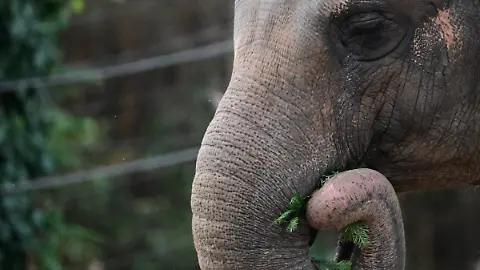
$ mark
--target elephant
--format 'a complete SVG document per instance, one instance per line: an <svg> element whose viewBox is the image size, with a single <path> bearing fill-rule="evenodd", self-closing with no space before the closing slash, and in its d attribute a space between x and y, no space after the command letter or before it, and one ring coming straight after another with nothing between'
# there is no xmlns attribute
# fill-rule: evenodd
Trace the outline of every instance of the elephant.
<svg viewBox="0 0 480 270"><path fill-rule="evenodd" d="M472 186L478 183L480 168L479 142L480 136L480 69L476 64L480 62L480 1L473 0L236 0L234 5L233 48L233 68L229 84L205 133L197 158L191 196L193 240L201 269L316 269L307 253L315 231L326 223L308 215L300 221L297 231L289 232L272 222L287 209L291 198L296 193L306 197L315 191L322 176L333 170L345 171L350 176L359 169L372 170L388 180L396 194L421 190L448 189ZM360 265L353 269L402 269L402 266L386 266ZM403 252L400 245L392 256L391 261L402 261ZM402 235L379 236L382 239L398 241ZM328 201L332 195L324 192L319 202ZM345 222L339 217L329 217L339 224ZM402 221L387 215L387 222ZM344 191L348 192L348 181L343 179ZM392 200L382 196L384 204ZM402 234L400 229L389 234ZM329 207L315 204L320 209ZM378 258L381 254L369 254Z"/></svg>

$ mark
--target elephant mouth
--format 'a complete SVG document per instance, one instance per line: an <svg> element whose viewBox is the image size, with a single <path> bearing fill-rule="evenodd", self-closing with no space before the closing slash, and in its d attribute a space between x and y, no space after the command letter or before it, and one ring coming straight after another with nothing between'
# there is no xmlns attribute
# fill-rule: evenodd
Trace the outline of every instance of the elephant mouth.
<svg viewBox="0 0 480 270"><path fill-rule="evenodd" d="M337 263L348 261L353 265L354 263L360 255L361 251L359 247L352 242L348 241L340 241L340 239L337 243L335 256L333 260L330 261L336 263ZM315 259L313 259L312 262L317 263L321 263L324 261L322 260L318 261ZM314 241L310 240L310 247L312 247Z"/></svg>
<svg viewBox="0 0 480 270"><path fill-rule="evenodd" d="M347 241L339 240L337 243L335 258L332 260L337 263L338 263L342 261L349 261L353 264L360 254L360 248L352 242L351 241ZM311 228L309 245L311 248L314 243L317 236L318 231L313 228Z"/></svg>
<svg viewBox="0 0 480 270"><path fill-rule="evenodd" d="M353 263L358 255L359 255L360 249L352 242L339 242L338 246L337 253L335 260L335 262L345 261L349 261Z"/></svg>

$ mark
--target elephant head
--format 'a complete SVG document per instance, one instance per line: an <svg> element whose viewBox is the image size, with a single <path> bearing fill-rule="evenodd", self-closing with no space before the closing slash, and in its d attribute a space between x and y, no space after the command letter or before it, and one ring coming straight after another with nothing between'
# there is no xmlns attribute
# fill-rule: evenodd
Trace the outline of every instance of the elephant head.
<svg viewBox="0 0 480 270"><path fill-rule="evenodd" d="M294 193L311 195L323 173L332 170L350 170L361 166L377 170L390 181L396 192L424 189L457 187L478 181L480 169L479 153L480 123L480 70L477 64L480 59L480 2L468 0L236 0L235 5L234 32L234 57L231 81L204 136L198 156L191 201L193 215L192 224L195 245L202 269L314 269L308 257L311 224L302 221L297 232L290 233L272 222L286 209Z"/></svg>

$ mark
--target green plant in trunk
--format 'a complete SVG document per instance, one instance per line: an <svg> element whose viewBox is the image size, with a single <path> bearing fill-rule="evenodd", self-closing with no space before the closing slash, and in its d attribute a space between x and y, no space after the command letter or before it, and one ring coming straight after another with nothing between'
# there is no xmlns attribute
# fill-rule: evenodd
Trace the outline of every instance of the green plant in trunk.
<svg viewBox="0 0 480 270"><path fill-rule="evenodd" d="M298 227L300 219L305 216L307 204L311 196L302 196L297 193L295 193L289 204L289 208L276 219L274 223L281 224L288 223L287 227L287 231L294 232ZM342 242L349 242L354 244L361 249L365 247L368 243L368 228L363 222L356 222L342 229L341 234L341 238ZM313 258L320 270L351 270L351 262L347 261L334 262ZM335 170L322 176L320 180L320 187L322 187L327 181L340 172Z"/></svg>
<svg viewBox="0 0 480 270"><path fill-rule="evenodd" d="M288 223L287 228L288 231L291 232L295 231L297 228L301 217L305 215L306 208L309 196L303 197L297 193L295 193L289 204L289 209L281 215L275 220L275 223L280 224Z"/></svg>

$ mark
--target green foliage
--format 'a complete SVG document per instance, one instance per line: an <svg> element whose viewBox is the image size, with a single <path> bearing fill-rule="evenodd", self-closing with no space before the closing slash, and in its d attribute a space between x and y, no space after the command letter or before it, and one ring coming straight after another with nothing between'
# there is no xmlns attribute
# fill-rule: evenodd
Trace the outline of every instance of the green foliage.
<svg viewBox="0 0 480 270"><path fill-rule="evenodd" d="M332 171L325 173L320 179L320 187L321 187L329 180L334 176L338 174L339 173L341 172L338 170L332 170Z"/></svg>
<svg viewBox="0 0 480 270"><path fill-rule="evenodd" d="M275 221L275 223L280 224L288 223L287 231L294 232L298 227L300 218L305 215L307 203L310 196L303 197L297 193L295 193L290 202L288 210L279 216Z"/></svg>
<svg viewBox="0 0 480 270"><path fill-rule="evenodd" d="M72 264L80 264L86 261L89 261L99 253L98 245L102 243L102 237L92 231L77 225L66 224L64 220L63 211L58 208L48 212L43 228L45 237L42 240L42 245L37 252L37 256L38 264L44 269L66 269L59 259L60 256Z"/></svg>
<svg viewBox="0 0 480 270"><path fill-rule="evenodd" d="M361 249L365 248L368 244L368 229L367 225L362 222L355 222L342 229L341 234L341 241L345 243L348 242L353 243ZM312 259L316 264L318 269L323 270L350 270L352 265L351 261L345 261L335 262L323 259L318 259L314 258Z"/></svg>
<svg viewBox="0 0 480 270"><path fill-rule="evenodd" d="M72 133L72 126L67 129L61 119L67 117L49 107L45 100L47 89L42 85L32 85L22 84L11 90L0 94L0 188L8 190L16 185L47 174L66 164L58 160L68 157L67 153L59 156L59 148L67 146L60 141L68 129ZM80 227L65 224L64 220L59 209L45 209L45 201L33 201L24 194L0 196L0 269L19 270L26 269L28 264L33 263L40 269L62 269L61 262L62 254L74 259L78 245L87 245L80 248L95 251L93 245L98 243L99 237ZM69 5L63 1L53 0L13 0L0 2L0 29L2 33L0 45L0 80L9 80L27 77L49 75L57 68L61 55L58 43L58 33L66 27L71 10ZM82 1L76 0L72 5L78 13L82 8ZM78 244L75 249L73 245L65 245L66 242ZM73 120L70 125L77 124ZM54 143L49 139L52 135Z"/></svg>
<svg viewBox="0 0 480 270"><path fill-rule="evenodd" d="M52 161L57 171L63 168L77 168L81 166L84 160L81 151L82 147L86 147L95 143L98 139L100 135L100 130L95 120L88 118L78 118L57 109L51 108L45 110L46 116L50 119L55 119L55 123L51 127L48 139L46 142L46 147L51 154L53 161Z"/></svg>
<svg viewBox="0 0 480 270"><path fill-rule="evenodd" d="M362 222L356 222L354 223L349 225L342 230L341 238L343 242L349 242L353 243L360 248L363 248L368 245L368 226Z"/></svg>
<svg viewBox="0 0 480 270"><path fill-rule="evenodd" d="M45 269L69 269L71 265L84 265L90 262L100 253L99 246L103 241L103 237L92 231L81 226L65 223L64 211L58 206L52 210L47 212L45 218L43 229L44 237L40 239L42 244L37 252L37 257L38 265ZM46 143L46 151L51 155L53 164L57 171L64 169L78 167L82 165L84 161L78 147L79 146L91 144L97 140L98 133L98 127L94 121L90 119L79 119L61 111L53 108L45 109L45 114L51 119L56 119L55 124L51 126ZM55 201L60 201L63 196L63 191L51 196Z"/></svg>
<svg viewBox="0 0 480 270"><path fill-rule="evenodd" d="M353 243L361 249L365 248L368 244L368 227L364 223L360 222L355 223L351 224L341 230L341 241ZM318 269L323 270L350 270L352 265L351 261L343 260L345 261L335 262L330 260L317 258L313 257L312 260L316 265Z"/></svg>
<svg viewBox="0 0 480 270"><path fill-rule="evenodd" d="M305 196L303 197L295 192L289 204L289 208L276 219L274 223L281 224L288 223L287 231L294 232L298 227L299 220L305 215L307 204L311 196ZM343 242L351 242L360 248L364 248L368 243L368 226L362 222L355 222L342 229L341 234L341 238ZM313 261L316 262L318 268L322 270L351 270L351 262L347 261L334 262L332 261L317 259L314 258ZM334 176L341 171L335 170L323 175L320 180L320 187L321 187Z"/></svg>
<svg viewBox="0 0 480 270"><path fill-rule="evenodd" d="M352 265L353 264L349 261L332 262L332 261L317 259L314 258L313 261L316 265L318 270L350 270Z"/></svg>
<svg viewBox="0 0 480 270"><path fill-rule="evenodd" d="M288 223L287 230L290 232L294 232L298 228L298 224L301 217L305 215L306 211L307 203L311 196L309 195L303 197L297 193L295 193L290 202L288 209L283 213L276 219L275 218L275 223L280 224ZM323 175L320 179L320 187L322 186L330 179L335 175L339 173L338 169L330 172Z"/></svg>
<svg viewBox="0 0 480 270"><path fill-rule="evenodd" d="M73 12L76 13L80 13L84 11L85 5L83 0L71 0L71 7Z"/></svg>

